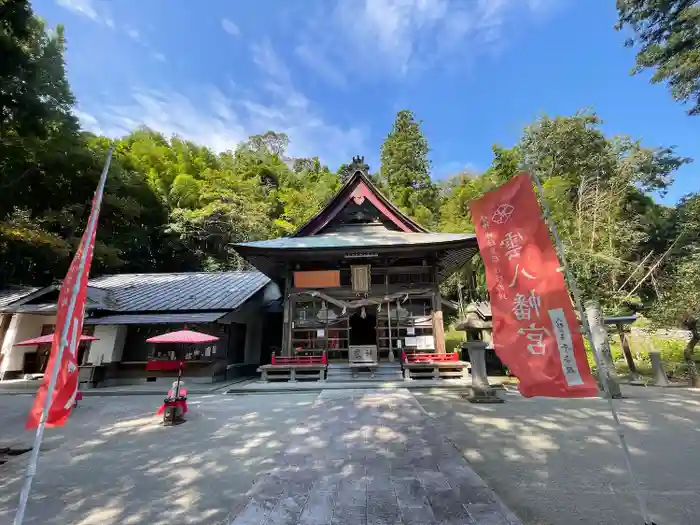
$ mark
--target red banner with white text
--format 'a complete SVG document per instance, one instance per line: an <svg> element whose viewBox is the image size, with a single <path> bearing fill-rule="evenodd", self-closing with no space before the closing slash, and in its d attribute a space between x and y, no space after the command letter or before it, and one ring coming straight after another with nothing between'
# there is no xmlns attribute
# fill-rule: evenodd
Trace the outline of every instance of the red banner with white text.
<svg viewBox="0 0 700 525"><path fill-rule="evenodd" d="M496 352L500 359L519 380L519 390L526 397L540 396L557 397L582 397L597 396L598 389L587 362L585 349L578 321L573 309L559 261L528 174L522 173L470 205L480 250L486 269L486 276L493 316L493 341Z"/></svg>
<svg viewBox="0 0 700 525"><path fill-rule="evenodd" d="M59 368L47 416L46 426L50 427L61 426L65 424L72 410L78 390L79 372L77 360L77 351L83 324L87 284L93 253L97 222L101 205L105 177L109 164L108 160L92 202L92 207L87 226L70 266L61 286L57 303L56 326L49 359L42 381L26 423L26 429L35 428L39 426L47 399L50 384L55 366ZM58 351L62 346L63 352Z"/></svg>

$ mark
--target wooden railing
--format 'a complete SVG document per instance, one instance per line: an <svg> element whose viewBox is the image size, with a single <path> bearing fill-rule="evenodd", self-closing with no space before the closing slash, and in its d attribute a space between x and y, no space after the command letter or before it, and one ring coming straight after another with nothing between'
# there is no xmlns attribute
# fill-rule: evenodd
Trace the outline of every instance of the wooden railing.
<svg viewBox="0 0 700 525"><path fill-rule="evenodd" d="M306 356L284 357L273 354L271 360L271 365L289 366L290 365L328 365L327 356L325 352L320 356Z"/></svg>
<svg viewBox="0 0 700 525"><path fill-rule="evenodd" d="M403 363L419 363L454 362L459 361L459 357L458 352L441 354L439 353L420 353L406 354L406 352L402 352L401 358Z"/></svg>

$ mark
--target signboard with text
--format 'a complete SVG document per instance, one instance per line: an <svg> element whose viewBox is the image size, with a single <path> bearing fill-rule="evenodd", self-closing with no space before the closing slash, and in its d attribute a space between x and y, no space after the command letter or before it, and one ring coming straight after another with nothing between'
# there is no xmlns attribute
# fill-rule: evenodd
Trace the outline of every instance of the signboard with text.
<svg viewBox="0 0 700 525"><path fill-rule="evenodd" d="M580 328L569 297L559 261L535 195L529 174L518 175L497 189L472 202L470 208L476 231L480 252L484 262L493 316L493 339L494 347L500 359L520 381L519 389L524 396L575 397L597 396L598 388L589 368Z"/></svg>

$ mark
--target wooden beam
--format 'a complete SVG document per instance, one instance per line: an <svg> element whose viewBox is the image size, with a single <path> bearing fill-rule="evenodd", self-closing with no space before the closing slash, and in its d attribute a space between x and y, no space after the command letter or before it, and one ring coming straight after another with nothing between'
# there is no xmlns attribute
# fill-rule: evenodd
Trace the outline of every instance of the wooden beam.
<svg viewBox="0 0 700 525"><path fill-rule="evenodd" d="M437 282L437 265L433 265L436 279L435 286L435 291L432 298L433 316L432 315L433 325L433 333L435 344L435 349L436 353L446 353L444 326L444 322L442 308L442 303L440 291Z"/></svg>

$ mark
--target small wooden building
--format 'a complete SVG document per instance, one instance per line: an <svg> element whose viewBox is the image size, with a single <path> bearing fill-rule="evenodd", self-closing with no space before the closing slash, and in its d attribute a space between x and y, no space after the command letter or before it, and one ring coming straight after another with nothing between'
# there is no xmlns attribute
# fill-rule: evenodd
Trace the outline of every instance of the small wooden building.
<svg viewBox="0 0 700 525"><path fill-rule="evenodd" d="M362 171L357 170L329 203L292 236L235 245L236 251L260 271L278 283L283 291L284 308L281 352L283 356L327 354L329 362L375 362L397 360L402 352L445 352L443 319L439 283L469 261L479 251L474 234L431 233L403 213L382 194Z"/></svg>

